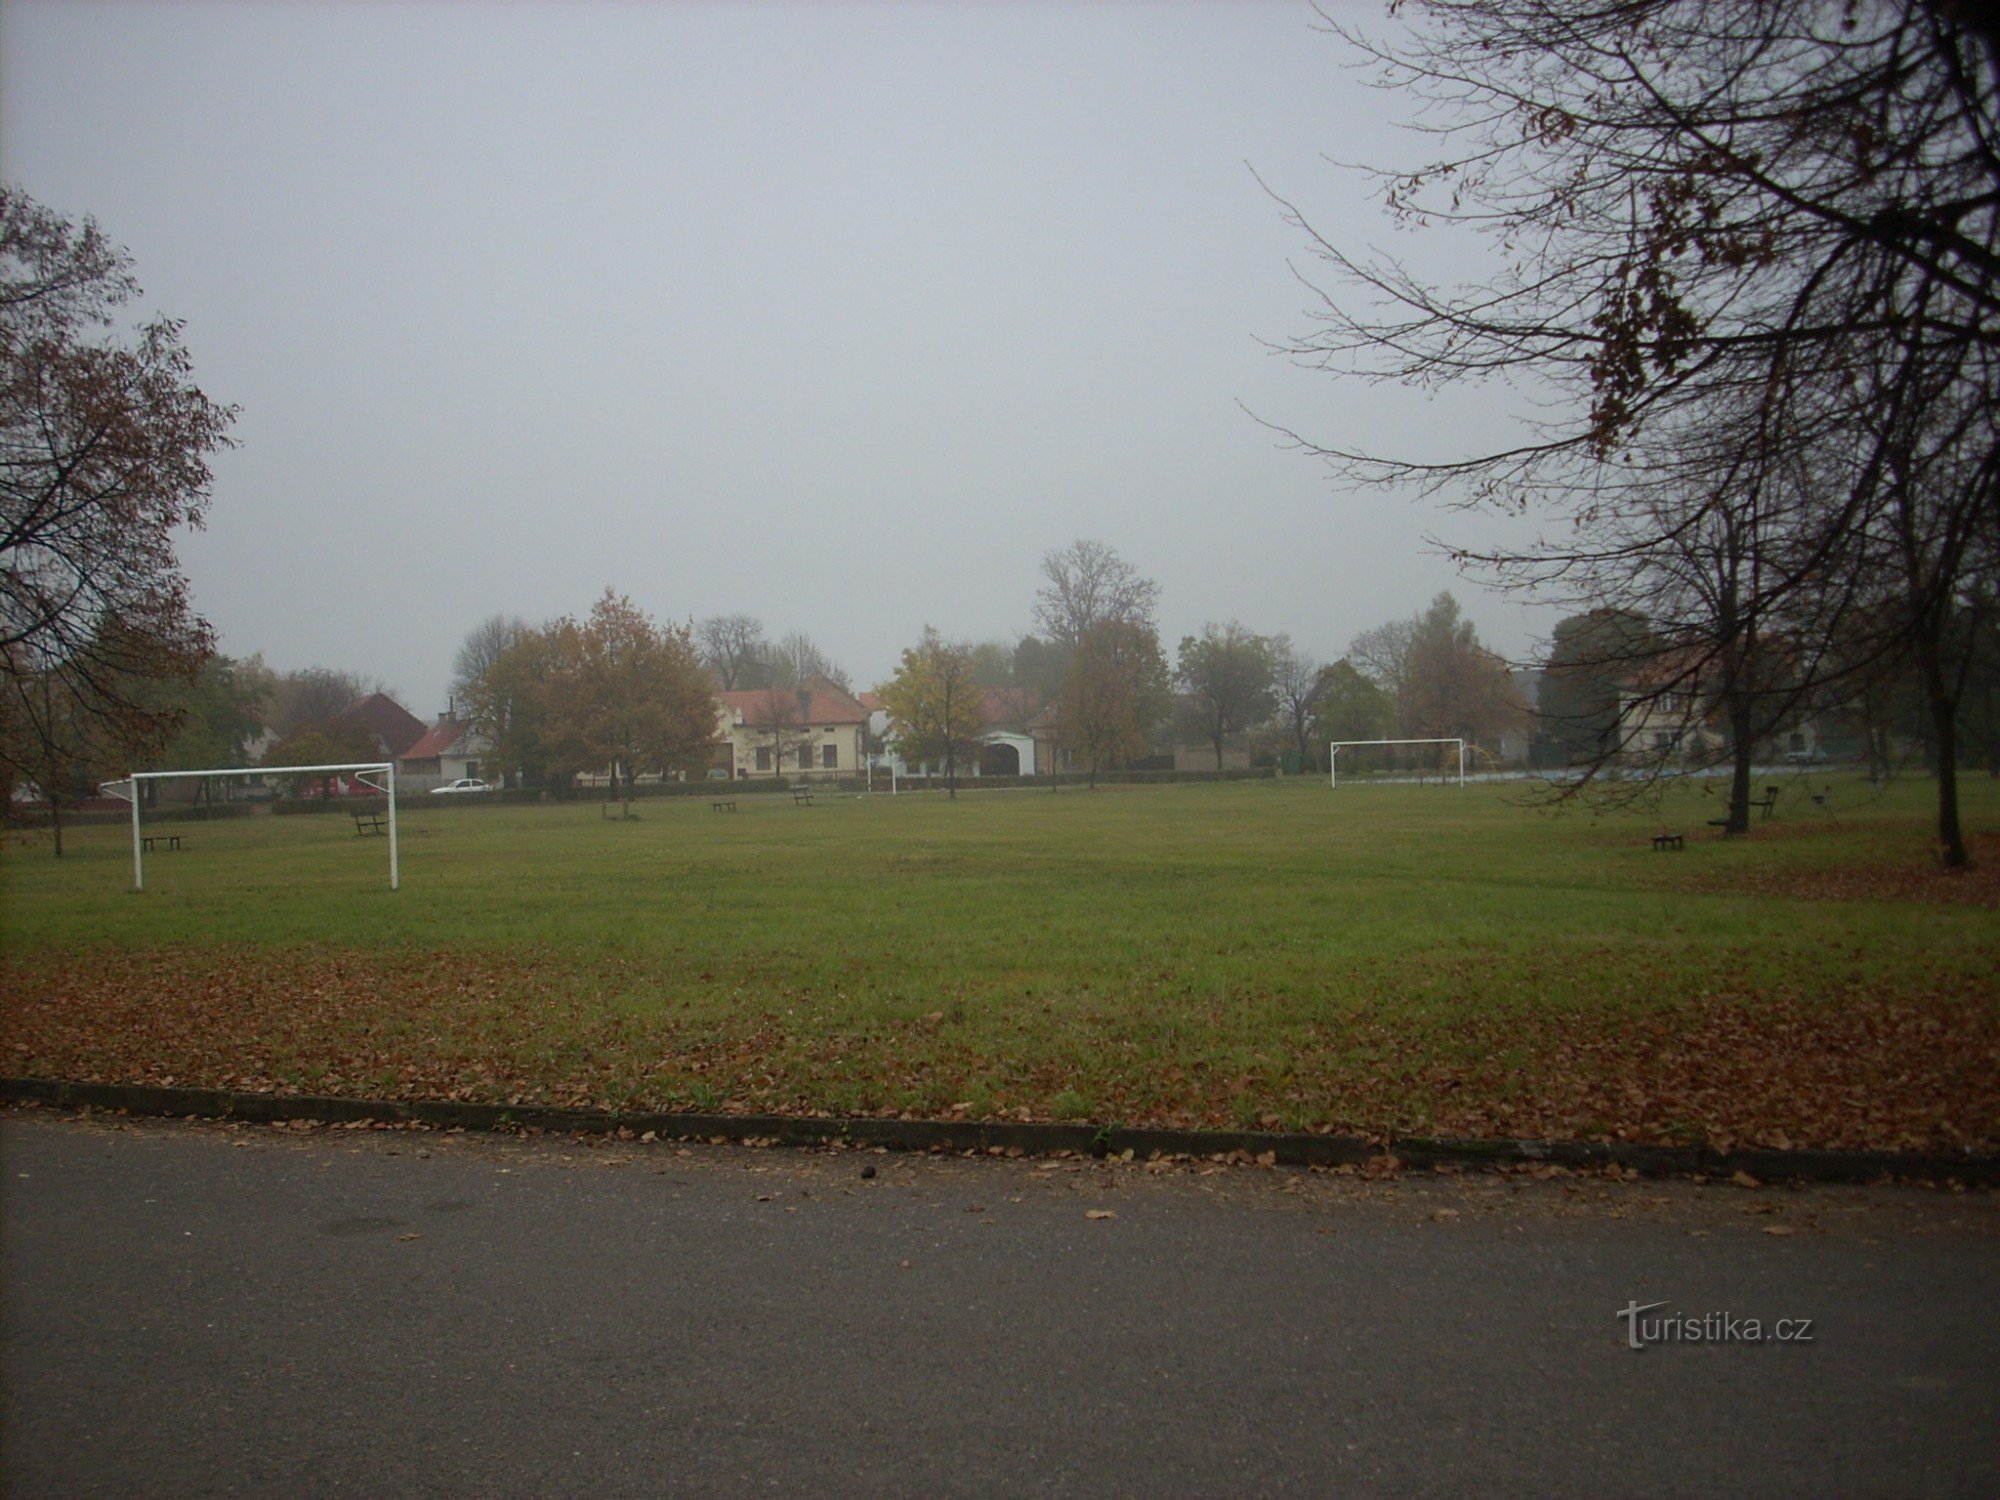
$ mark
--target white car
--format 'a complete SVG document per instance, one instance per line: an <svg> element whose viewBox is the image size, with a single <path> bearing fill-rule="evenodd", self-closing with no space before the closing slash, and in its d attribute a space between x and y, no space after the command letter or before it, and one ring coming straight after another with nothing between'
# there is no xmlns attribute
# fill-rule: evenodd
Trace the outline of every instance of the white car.
<svg viewBox="0 0 2000 1500"><path fill-rule="evenodd" d="M478 794L492 792L495 788L485 781L475 778L461 778L447 784L431 789L430 795Z"/></svg>

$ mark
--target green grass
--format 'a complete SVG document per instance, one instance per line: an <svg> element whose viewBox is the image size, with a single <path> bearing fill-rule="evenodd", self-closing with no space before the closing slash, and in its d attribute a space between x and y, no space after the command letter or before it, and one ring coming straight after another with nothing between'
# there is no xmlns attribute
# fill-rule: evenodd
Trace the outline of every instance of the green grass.
<svg viewBox="0 0 2000 1500"><path fill-rule="evenodd" d="M743 802L734 816L693 798L643 801L638 822L604 822L595 806L413 808L403 820L401 891L387 890L387 846L337 817L263 817L181 826L188 848L148 858L146 892L130 892L130 837L117 827L75 830L63 861L31 843L0 855L8 1072L49 1070L299 1087L569 1098L661 1106L1036 1114L1364 1128L1513 1126L1551 1109L1551 1068L1582 1074L1559 1089L1571 1128L1628 1124L1635 1107L1590 1096L1622 1067L1568 1058L1572 1042L1709 1027L1713 1012L1807 1015L1831 1005L1946 1006L1947 1022L1983 1038L1991 1021L1997 928L1989 887L1931 873L1925 784L1834 786L1836 819L1793 788L1755 839L1723 842L1704 826L1715 797L1682 789L1656 807L1599 816L1532 809L1507 788L1343 787L1294 781L1043 792ZM245 986L238 1039L191 1048L192 1021L145 1022L146 973L185 1010ZM56 998L89 995L94 975L120 997L95 1033ZM1968 784L1969 825L1992 830L2000 797L1985 779ZM1654 854L1648 836L1666 826L1689 834L1686 853ZM1655 1095L1658 1066L1639 1059L1640 1088Z"/></svg>

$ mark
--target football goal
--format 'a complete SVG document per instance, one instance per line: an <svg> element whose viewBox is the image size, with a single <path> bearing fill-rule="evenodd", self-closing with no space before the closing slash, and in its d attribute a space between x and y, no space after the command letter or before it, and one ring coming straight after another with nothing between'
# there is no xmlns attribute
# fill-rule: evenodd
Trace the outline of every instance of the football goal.
<svg viewBox="0 0 2000 1500"><path fill-rule="evenodd" d="M103 793L129 801L131 808L131 820L134 891L144 890L144 853L151 839L144 833L142 783L217 777L264 777L294 775L341 776L385 794L387 801L387 838L389 854L389 887L399 889L399 852L395 766L390 762L330 765L245 767L132 773L126 778L102 784Z"/></svg>
<svg viewBox="0 0 2000 1500"><path fill-rule="evenodd" d="M1360 776L1373 780L1404 781L1424 778L1427 770L1439 770L1447 781L1453 778L1449 765L1437 766L1435 758L1429 768L1423 765L1401 766L1396 762L1410 757L1399 757L1390 753L1390 747L1450 746L1456 749L1456 782L1462 788L1465 784L1465 741L1461 738L1437 738L1433 739L1393 739L1329 742L1330 786L1336 788L1340 785L1341 750L1361 750L1377 746L1383 753L1372 758L1365 771L1357 764L1363 757L1349 756L1350 782Z"/></svg>

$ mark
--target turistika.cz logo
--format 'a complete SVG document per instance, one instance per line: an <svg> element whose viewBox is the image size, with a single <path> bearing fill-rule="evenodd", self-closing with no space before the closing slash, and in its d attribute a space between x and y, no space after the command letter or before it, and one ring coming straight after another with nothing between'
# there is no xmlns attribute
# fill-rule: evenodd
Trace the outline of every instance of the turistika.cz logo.
<svg viewBox="0 0 2000 1500"><path fill-rule="evenodd" d="M1813 1343L1813 1318L1786 1318L1767 1321L1756 1317L1743 1317L1727 1312L1710 1312L1699 1316L1655 1311L1669 1306L1665 1300L1646 1304L1631 1302L1615 1316L1625 1322L1627 1346L1636 1351L1655 1344L1687 1343Z"/></svg>

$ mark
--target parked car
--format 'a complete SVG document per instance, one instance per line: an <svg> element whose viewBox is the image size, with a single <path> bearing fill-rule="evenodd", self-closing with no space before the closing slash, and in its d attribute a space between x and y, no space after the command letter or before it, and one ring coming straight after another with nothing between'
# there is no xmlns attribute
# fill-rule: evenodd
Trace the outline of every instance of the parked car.
<svg viewBox="0 0 2000 1500"><path fill-rule="evenodd" d="M488 793L496 789L490 784L477 778L460 778L444 785L431 789L430 795L444 795Z"/></svg>
<svg viewBox="0 0 2000 1500"><path fill-rule="evenodd" d="M1822 749L1813 749L1809 750L1793 750L1786 753L1785 759L1788 764L1797 765L1825 765L1828 761L1828 756Z"/></svg>

